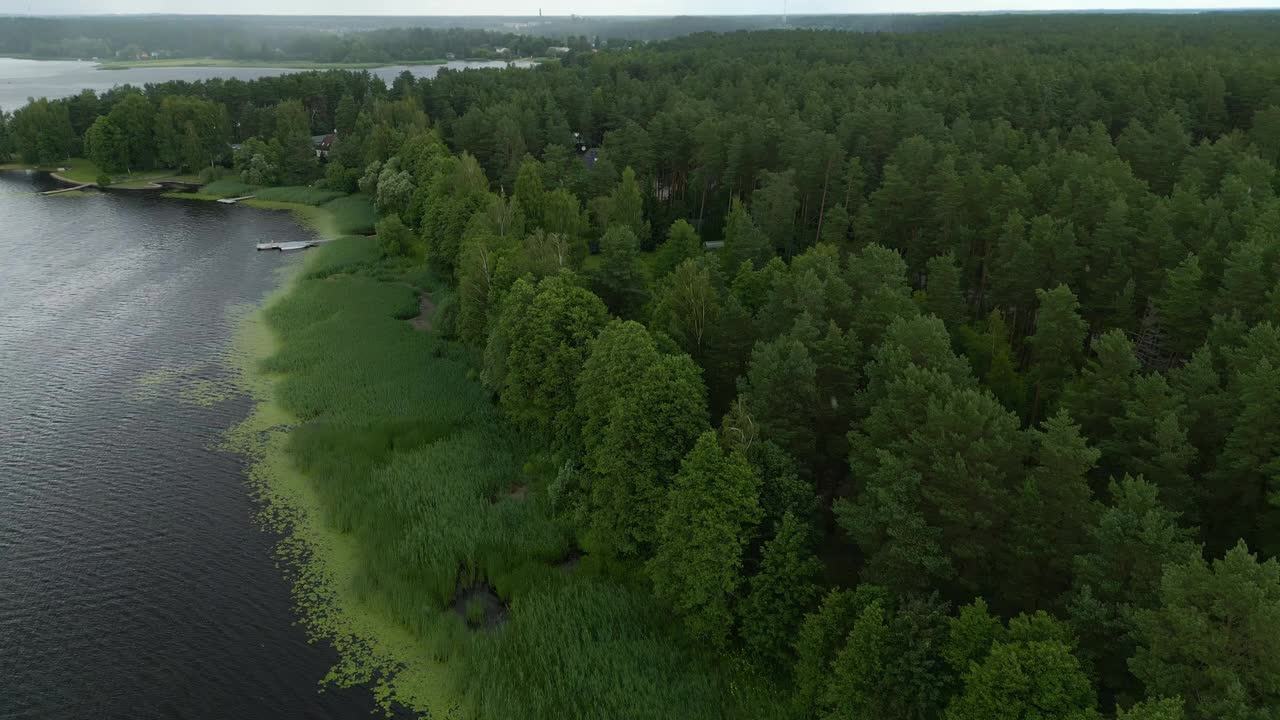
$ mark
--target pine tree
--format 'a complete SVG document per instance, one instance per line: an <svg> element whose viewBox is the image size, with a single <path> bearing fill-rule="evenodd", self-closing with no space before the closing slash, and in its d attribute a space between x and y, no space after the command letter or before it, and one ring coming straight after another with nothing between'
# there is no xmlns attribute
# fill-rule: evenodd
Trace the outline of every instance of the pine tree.
<svg viewBox="0 0 1280 720"><path fill-rule="evenodd" d="M644 218L643 200L635 172L632 168L628 167L623 170L621 179L611 192L604 206L601 228L604 232L615 226L626 226L643 246L650 242L651 236L649 223Z"/></svg>
<svg viewBox="0 0 1280 720"><path fill-rule="evenodd" d="M1276 274L1271 265L1275 258L1269 258L1268 246L1259 240L1240 242L1232 248L1226 260L1221 284L1214 303L1215 313L1225 315L1238 312L1245 321L1252 324L1266 317L1267 294L1275 285Z"/></svg>
<svg viewBox="0 0 1280 720"><path fill-rule="evenodd" d="M780 173L763 173L761 186L752 193L752 215L758 227L784 257L791 258L796 252L795 221L799 203L793 169Z"/></svg>
<svg viewBox="0 0 1280 720"><path fill-rule="evenodd" d="M845 439L855 412L855 400L861 374L862 350L852 332L843 332L835 322L830 321L825 335L813 339L809 344L811 356L815 364L816 412L818 429L819 453L830 463L844 463L847 459L847 445Z"/></svg>
<svg viewBox="0 0 1280 720"><path fill-rule="evenodd" d="M1007 632L999 617L990 614L987 603L980 596L960 609L955 617L950 618L948 639L939 651L957 677L968 671L972 665L982 662L986 658L994 644L1005 641Z"/></svg>
<svg viewBox="0 0 1280 720"><path fill-rule="evenodd" d="M748 213L739 201L735 199L731 203L730 210L725 221L723 257L726 272L734 272L745 262L749 262L756 268L761 268L773 255L769 240L755 225Z"/></svg>
<svg viewBox="0 0 1280 720"><path fill-rule="evenodd" d="M926 299L926 310L942 319L950 329L956 329L967 317L965 302L960 285L960 271L953 254L949 253L929 259L927 263L927 275L928 281Z"/></svg>
<svg viewBox="0 0 1280 720"><path fill-rule="evenodd" d="M526 155L519 166L515 182L513 195L518 201L526 216L527 221L534 227L546 227L545 191L544 191L540 164L530 156Z"/></svg>
<svg viewBox="0 0 1280 720"><path fill-rule="evenodd" d="M1167 272L1164 286L1154 301L1169 350L1188 356L1203 342L1208 329L1208 303L1198 256L1193 254L1187 256L1180 264Z"/></svg>
<svg viewBox="0 0 1280 720"><path fill-rule="evenodd" d="M853 251L850 235L851 218L844 205L837 204L826 209L823 215L821 226L817 240L821 243L825 243L833 245L845 253Z"/></svg>
<svg viewBox="0 0 1280 720"><path fill-rule="evenodd" d="M1102 478L1112 476L1127 456L1127 448L1117 439L1113 429L1113 419L1123 417L1126 404L1132 400L1139 366L1132 343L1121 330L1109 330L1097 338L1092 345L1093 356L1088 359L1080 373L1068 383L1062 395L1061 405L1081 427L1087 437L1102 450Z"/></svg>
<svg viewBox="0 0 1280 720"><path fill-rule="evenodd" d="M645 274L640 255L639 241L627 225L614 225L600 239L600 252L601 262L599 268L592 273L592 287L612 312L624 318L636 318L647 300L647 292Z"/></svg>
<svg viewBox="0 0 1280 720"><path fill-rule="evenodd" d="M1194 476L1197 465L1198 452L1190 442L1184 424L1187 413L1183 400L1160 374L1153 374L1139 379L1135 384L1134 398L1125 403L1124 417L1113 419L1116 440L1123 448L1122 468L1131 474L1144 476L1160 489L1161 501L1169 508L1181 514L1188 524L1199 524L1204 491Z"/></svg>
<svg viewBox="0 0 1280 720"><path fill-rule="evenodd" d="M760 423L762 436L775 441L803 464L813 461L816 451L816 438L813 420L818 405L817 386L817 367L804 344L799 339L784 337L767 343L758 343L752 353L748 374L740 389L751 415Z"/></svg>
<svg viewBox="0 0 1280 720"><path fill-rule="evenodd" d="M1275 508L1274 500L1280 493L1280 364L1275 364L1271 358L1263 358L1252 368L1239 373L1235 380L1239 410L1234 419L1212 475L1216 516L1209 523L1215 527L1230 529L1225 533L1219 530L1218 538L1238 537L1255 538L1255 542L1270 555L1280 550L1280 511Z"/></svg>
<svg viewBox="0 0 1280 720"><path fill-rule="evenodd" d="M702 243L692 225L682 219L673 223L669 229L665 242L656 250L652 265L652 276L657 279L663 278L686 260L699 257L703 254Z"/></svg>
<svg viewBox="0 0 1280 720"><path fill-rule="evenodd" d="M1026 340L1032 348L1033 372L1036 382L1032 410L1032 419L1042 416L1041 408L1052 407L1062 387L1075 372L1083 349L1087 326L1078 313L1078 303L1076 297L1066 285L1059 285L1052 290L1036 290L1040 305L1037 315L1035 332Z"/></svg>
<svg viewBox="0 0 1280 720"><path fill-rule="evenodd" d="M349 93L345 93L341 98L336 108L334 116L335 122L335 129L340 137L352 133L355 127L358 110L353 96Z"/></svg>
<svg viewBox="0 0 1280 720"><path fill-rule="evenodd" d="M1104 689L1111 694L1130 693L1135 689L1124 664L1134 651L1131 617L1133 610L1156 608L1161 575L1166 564L1184 562L1199 553L1192 531L1179 526L1178 516L1159 501L1156 485L1127 475L1119 482L1112 482L1110 489L1111 501L1094 522L1086 527L1089 537L1087 550L1075 556L1075 578L1073 588L1067 599L1068 615L1081 640L1083 653L1091 660Z"/></svg>
<svg viewBox="0 0 1280 720"><path fill-rule="evenodd" d="M1160 585L1158 606L1135 613L1137 651L1127 664L1151 695L1184 698L1190 719L1269 718L1280 705L1280 634L1271 631L1280 620L1280 566L1274 558L1261 563L1242 542L1211 564L1198 557L1166 567Z"/></svg>
<svg viewBox="0 0 1280 720"><path fill-rule="evenodd" d="M1071 560L1085 545L1085 528L1093 521L1094 511L1087 477L1099 457L1099 451L1089 445L1065 411L1061 411L1043 423L1043 430L1031 430L1035 463L1014 505L1011 553L1007 578L998 597L1013 607L1035 608L1042 598L1057 597L1068 587L1071 575Z"/></svg>

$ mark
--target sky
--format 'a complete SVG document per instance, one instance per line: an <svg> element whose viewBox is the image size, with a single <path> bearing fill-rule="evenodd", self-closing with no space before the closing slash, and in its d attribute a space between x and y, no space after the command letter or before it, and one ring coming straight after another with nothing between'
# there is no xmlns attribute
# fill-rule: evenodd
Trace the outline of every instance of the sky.
<svg viewBox="0 0 1280 720"><path fill-rule="evenodd" d="M1170 9L1227 8L1280 8L1280 0L625 0L469 0L463 4L453 0L281 0L217 0L208 4L185 0L0 0L0 14L107 14L112 13L370 15L536 15L540 8L546 15L678 15L682 14L719 15L780 14L785 1L789 14L998 11L1003 10Z"/></svg>

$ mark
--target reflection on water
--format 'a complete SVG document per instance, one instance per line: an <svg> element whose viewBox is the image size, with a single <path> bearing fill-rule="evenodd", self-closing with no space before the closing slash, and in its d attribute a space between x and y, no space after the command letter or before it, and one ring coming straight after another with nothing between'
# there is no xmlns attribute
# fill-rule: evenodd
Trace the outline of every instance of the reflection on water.
<svg viewBox="0 0 1280 720"><path fill-rule="evenodd" d="M240 459L217 450L222 431L244 416L249 402L231 385L224 361L237 311L260 300L273 285L275 270L299 256L255 252L255 241L303 238L286 214L213 204L128 196L40 197L31 194L40 181L22 173L0 173L0 455L0 718L210 718L366 718L374 703L368 690L317 692L333 651L308 645L291 612L288 588L272 561L273 538L254 526Z"/></svg>

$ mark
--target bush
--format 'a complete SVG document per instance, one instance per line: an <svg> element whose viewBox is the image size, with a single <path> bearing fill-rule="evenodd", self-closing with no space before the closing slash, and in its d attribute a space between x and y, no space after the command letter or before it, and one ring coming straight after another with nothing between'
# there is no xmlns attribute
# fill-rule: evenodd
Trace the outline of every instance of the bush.
<svg viewBox="0 0 1280 720"><path fill-rule="evenodd" d="M361 170L347 167L339 162L332 161L326 166L325 177L325 186L331 190L348 193L355 193L358 189L358 183L361 177Z"/></svg>
<svg viewBox="0 0 1280 720"><path fill-rule="evenodd" d="M376 226L378 241L384 257L392 258L399 257L407 257L414 254L416 242L413 231L409 228L396 216L390 216L378 222Z"/></svg>
<svg viewBox="0 0 1280 720"><path fill-rule="evenodd" d="M100 173L96 178L95 183L100 187L105 187L109 186L112 182L111 176L105 173Z"/></svg>

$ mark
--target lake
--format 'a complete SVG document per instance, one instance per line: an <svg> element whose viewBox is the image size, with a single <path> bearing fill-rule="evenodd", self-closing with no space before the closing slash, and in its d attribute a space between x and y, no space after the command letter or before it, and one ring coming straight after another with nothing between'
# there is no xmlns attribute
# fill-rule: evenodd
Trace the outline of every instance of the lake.
<svg viewBox="0 0 1280 720"><path fill-rule="evenodd" d="M0 57L0 109L11 111L26 104L28 98L47 97L51 99L72 96L87 88L101 92L123 84L141 85L175 80L196 81L217 78L234 78L246 80L304 71L299 69L256 67L147 67L122 70L98 70L96 63L76 61L41 61ZM453 61L442 65L391 66L368 70L389 84L401 72L408 70L418 77L434 77L441 69L502 68L508 65L503 61L474 62L470 61ZM517 66L531 66L532 62L517 62Z"/></svg>
<svg viewBox="0 0 1280 720"><path fill-rule="evenodd" d="M129 718L307 720L368 717L375 704L368 689L317 691L336 654L330 647L309 645L293 614L289 585L273 563L275 537L256 526L242 459L217 449L224 431L247 415L250 400L237 390L224 360L240 312L262 299L278 282L278 272L301 256L255 252L255 241L309 238L286 214L219 204L122 195L39 197L33 191L50 187L39 176L0 171L0 441L0 719Z"/></svg>

